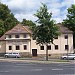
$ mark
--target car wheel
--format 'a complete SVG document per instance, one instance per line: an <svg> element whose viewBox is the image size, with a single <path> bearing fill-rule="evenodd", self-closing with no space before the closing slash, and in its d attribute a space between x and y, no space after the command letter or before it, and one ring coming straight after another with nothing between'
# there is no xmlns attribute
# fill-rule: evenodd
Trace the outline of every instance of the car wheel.
<svg viewBox="0 0 75 75"><path fill-rule="evenodd" d="M14 57L19 58L17 56Z"/></svg>
<svg viewBox="0 0 75 75"><path fill-rule="evenodd" d="M8 58L7 54L5 57Z"/></svg>
<svg viewBox="0 0 75 75"><path fill-rule="evenodd" d="M62 58L65 60L66 60L66 57Z"/></svg>
<svg viewBox="0 0 75 75"><path fill-rule="evenodd" d="M74 59L75 61L75 58L73 58Z"/></svg>

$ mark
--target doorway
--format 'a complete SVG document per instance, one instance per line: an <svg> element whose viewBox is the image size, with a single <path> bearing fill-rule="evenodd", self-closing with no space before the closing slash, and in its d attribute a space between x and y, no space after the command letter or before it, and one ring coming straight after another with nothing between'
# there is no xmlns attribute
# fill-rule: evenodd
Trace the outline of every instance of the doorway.
<svg viewBox="0 0 75 75"><path fill-rule="evenodd" d="M37 56L37 49L32 49L32 56Z"/></svg>

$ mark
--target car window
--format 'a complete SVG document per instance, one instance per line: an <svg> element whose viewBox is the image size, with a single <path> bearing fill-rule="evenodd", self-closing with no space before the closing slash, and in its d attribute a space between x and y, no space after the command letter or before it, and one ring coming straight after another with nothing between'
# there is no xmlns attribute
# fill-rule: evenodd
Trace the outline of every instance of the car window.
<svg viewBox="0 0 75 75"><path fill-rule="evenodd" d="M15 54L19 54L17 53L12 53Z"/></svg>
<svg viewBox="0 0 75 75"><path fill-rule="evenodd" d="M5 53L8 54L10 53Z"/></svg>
<svg viewBox="0 0 75 75"><path fill-rule="evenodd" d="M8 53L11 54L13 53Z"/></svg>
<svg viewBox="0 0 75 75"><path fill-rule="evenodd" d="M12 53L15 54L17 53Z"/></svg>

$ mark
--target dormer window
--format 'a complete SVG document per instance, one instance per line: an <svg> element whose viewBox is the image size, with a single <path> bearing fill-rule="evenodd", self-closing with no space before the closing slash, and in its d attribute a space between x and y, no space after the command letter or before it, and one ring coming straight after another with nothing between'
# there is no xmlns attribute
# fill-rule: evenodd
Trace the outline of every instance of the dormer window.
<svg viewBox="0 0 75 75"><path fill-rule="evenodd" d="M8 35L9 38L11 38L11 35Z"/></svg>
<svg viewBox="0 0 75 75"><path fill-rule="evenodd" d="M15 38L19 38L19 35L15 35Z"/></svg>

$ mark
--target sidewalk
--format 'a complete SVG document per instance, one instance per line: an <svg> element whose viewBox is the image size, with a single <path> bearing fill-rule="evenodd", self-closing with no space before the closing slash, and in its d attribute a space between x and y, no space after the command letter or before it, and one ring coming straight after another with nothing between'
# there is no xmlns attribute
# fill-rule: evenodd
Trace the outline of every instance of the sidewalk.
<svg viewBox="0 0 75 75"><path fill-rule="evenodd" d="M36 58L8 58L0 57L0 62L18 62L31 63L39 63L44 64L57 63L72 63L72 61L63 60L57 59L50 59L47 61L43 58L38 58L40 59Z"/></svg>

